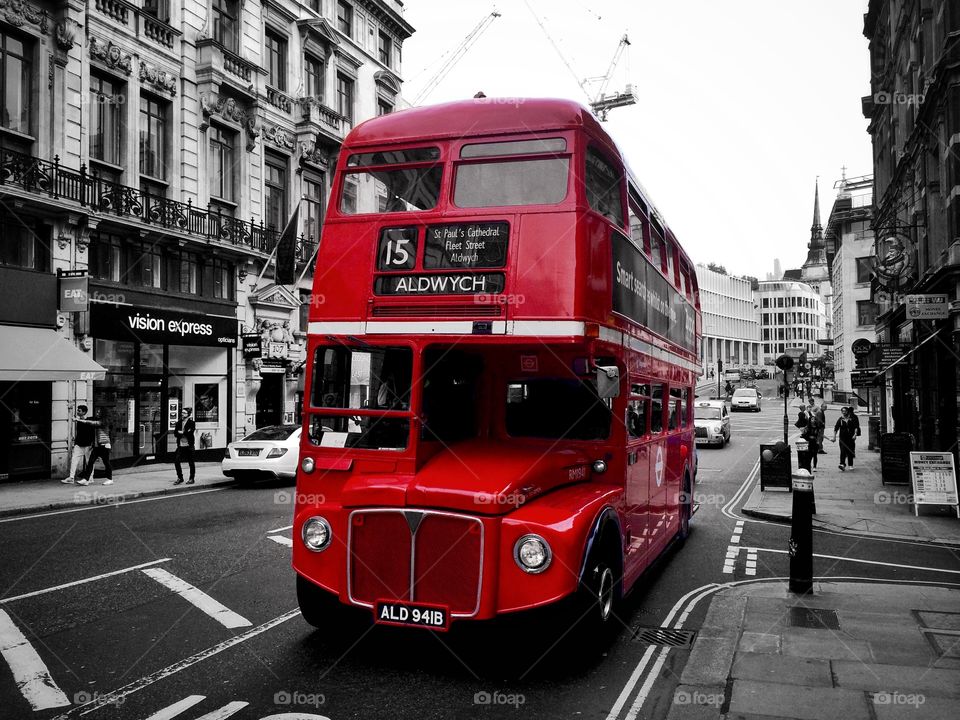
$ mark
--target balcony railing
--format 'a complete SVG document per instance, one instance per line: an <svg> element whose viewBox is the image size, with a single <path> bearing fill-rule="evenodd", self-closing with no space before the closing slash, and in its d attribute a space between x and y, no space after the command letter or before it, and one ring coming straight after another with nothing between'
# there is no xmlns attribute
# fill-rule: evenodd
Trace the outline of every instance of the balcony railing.
<svg viewBox="0 0 960 720"><path fill-rule="evenodd" d="M99 12L125 27L129 27L131 15L134 19L134 31L138 38L146 38L153 42L172 50L176 39L183 33L175 28L168 24L169 16L169 11L165 3L155 2L142 8L126 0L95 0L95 7Z"/></svg>
<svg viewBox="0 0 960 720"><path fill-rule="evenodd" d="M185 203L152 194L99 177L96 173L88 174L85 165L78 171L62 167L56 155L51 163L10 149L0 148L0 191L9 184L35 194L75 202L96 212L133 220L155 227L248 248L261 253L270 253L279 239L280 231L254 222L234 218L214 210L194 207L191 200ZM298 246L300 260L308 260L313 248L312 240L301 236Z"/></svg>

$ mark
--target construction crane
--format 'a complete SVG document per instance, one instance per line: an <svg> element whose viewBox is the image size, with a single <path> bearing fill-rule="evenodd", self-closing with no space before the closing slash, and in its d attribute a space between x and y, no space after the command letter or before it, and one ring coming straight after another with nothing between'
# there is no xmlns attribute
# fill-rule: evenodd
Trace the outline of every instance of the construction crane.
<svg viewBox="0 0 960 720"><path fill-rule="evenodd" d="M497 18L502 16L497 10L493 10L480 21L467 35L454 52L427 83L413 101L412 105L418 105L425 101L459 61L492 23Z"/></svg>
<svg viewBox="0 0 960 720"><path fill-rule="evenodd" d="M628 36L625 32L621 39L609 64L606 74L602 77L588 78L583 81L582 86L590 82L600 81L600 85L590 104L591 108L601 121L605 121L609 110L614 108L632 105L638 101L632 85L627 83L624 92L617 92L607 96L605 91L616 68L624 52L630 44Z"/></svg>

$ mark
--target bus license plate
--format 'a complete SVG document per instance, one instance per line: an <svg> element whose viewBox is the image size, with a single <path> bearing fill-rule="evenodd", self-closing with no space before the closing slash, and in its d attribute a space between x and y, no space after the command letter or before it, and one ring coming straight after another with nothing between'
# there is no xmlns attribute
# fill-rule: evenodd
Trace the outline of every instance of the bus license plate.
<svg viewBox="0 0 960 720"><path fill-rule="evenodd" d="M417 627L443 631L448 630L449 620L448 608L441 606L389 601L377 601L375 609L375 623L409 627Z"/></svg>

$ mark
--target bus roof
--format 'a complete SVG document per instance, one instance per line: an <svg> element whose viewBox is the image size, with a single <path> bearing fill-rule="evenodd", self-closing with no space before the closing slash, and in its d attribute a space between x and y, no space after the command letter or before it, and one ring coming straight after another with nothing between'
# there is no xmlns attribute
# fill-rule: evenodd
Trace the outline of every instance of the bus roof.
<svg viewBox="0 0 960 720"><path fill-rule="evenodd" d="M524 131L541 131L585 128L601 138L612 148L617 147L588 109L574 101L559 99L531 98L475 98L397 111L365 121L354 128L345 141L348 146L408 142L430 138L444 138L503 134Z"/></svg>

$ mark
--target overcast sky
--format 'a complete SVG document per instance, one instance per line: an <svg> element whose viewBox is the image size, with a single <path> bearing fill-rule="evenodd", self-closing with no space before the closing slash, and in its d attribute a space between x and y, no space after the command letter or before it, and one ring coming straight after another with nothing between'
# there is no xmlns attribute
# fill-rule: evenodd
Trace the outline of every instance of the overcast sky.
<svg viewBox="0 0 960 720"><path fill-rule="evenodd" d="M785 269L802 265L811 226L815 177L820 176L821 212L825 223L836 192L833 187L845 164L848 178L872 173L870 142L859 99L869 93L869 55L862 29L867 0L807 0L801 3L764 0L536 0L405 0L406 18L417 30L403 45L404 96L411 101L480 20L495 7L501 14L424 102L428 104L471 97L480 89L490 97L563 97L587 102L579 80L604 74L625 31L631 42L608 85L608 93L632 82L640 98L637 105L611 111L606 126L694 262L720 262L733 274L765 277L778 256ZM569 70L536 21L538 17L573 70Z"/></svg>

